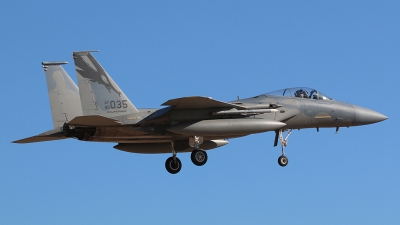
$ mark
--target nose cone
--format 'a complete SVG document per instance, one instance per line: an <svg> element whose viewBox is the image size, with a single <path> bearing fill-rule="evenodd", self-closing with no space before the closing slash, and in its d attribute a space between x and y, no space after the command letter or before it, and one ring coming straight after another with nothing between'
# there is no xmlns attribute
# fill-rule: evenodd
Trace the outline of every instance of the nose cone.
<svg viewBox="0 0 400 225"><path fill-rule="evenodd" d="M361 107L359 106L353 105L355 113L355 124L353 125L363 125L375 123L380 122L387 119L389 118L380 113L370 109Z"/></svg>

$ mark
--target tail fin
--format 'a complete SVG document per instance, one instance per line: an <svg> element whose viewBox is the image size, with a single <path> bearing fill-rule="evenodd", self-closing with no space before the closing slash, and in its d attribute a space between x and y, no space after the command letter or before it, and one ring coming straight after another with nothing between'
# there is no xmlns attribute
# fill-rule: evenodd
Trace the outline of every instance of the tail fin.
<svg viewBox="0 0 400 225"><path fill-rule="evenodd" d="M63 124L70 121L76 117L82 115L81 104L78 88L67 73L60 65L68 63L66 62L42 62L43 67L45 72L50 102L53 121L54 129L58 128L63 127Z"/></svg>
<svg viewBox="0 0 400 225"><path fill-rule="evenodd" d="M107 117L113 117L139 112L136 108L98 62L89 51L83 51L81 52L73 52L73 56L75 63L77 77L83 113L84 116L89 115L101 115Z"/></svg>

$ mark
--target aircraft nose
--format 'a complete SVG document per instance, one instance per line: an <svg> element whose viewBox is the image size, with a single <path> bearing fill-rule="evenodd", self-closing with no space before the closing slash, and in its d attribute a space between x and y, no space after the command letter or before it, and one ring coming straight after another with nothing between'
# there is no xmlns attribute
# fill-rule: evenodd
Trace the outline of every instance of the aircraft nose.
<svg viewBox="0 0 400 225"><path fill-rule="evenodd" d="M355 124L353 125L363 125L375 123L380 122L389 118L380 113L370 109L354 105L353 105L355 113Z"/></svg>

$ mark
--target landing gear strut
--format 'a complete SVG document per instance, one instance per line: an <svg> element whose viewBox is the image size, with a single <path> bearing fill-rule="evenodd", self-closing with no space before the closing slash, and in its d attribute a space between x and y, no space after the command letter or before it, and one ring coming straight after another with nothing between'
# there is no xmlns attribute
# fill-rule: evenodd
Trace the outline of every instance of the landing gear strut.
<svg viewBox="0 0 400 225"><path fill-rule="evenodd" d="M278 136L279 135L279 138L282 150L282 154L278 159L278 164L283 167L285 167L288 163L289 160L288 159L285 155L284 147L286 147L288 143L288 139L293 129L290 129L288 132L286 137L284 139L283 134L284 130L279 130L279 134L278 131L276 133L275 143L274 146L277 146Z"/></svg>
<svg viewBox="0 0 400 225"><path fill-rule="evenodd" d="M165 165L166 169L169 173L174 174L178 173L181 169L182 168L182 164L179 158L177 156L176 158L176 153L174 149L174 142L171 142L172 152L173 156L168 158L165 163Z"/></svg>

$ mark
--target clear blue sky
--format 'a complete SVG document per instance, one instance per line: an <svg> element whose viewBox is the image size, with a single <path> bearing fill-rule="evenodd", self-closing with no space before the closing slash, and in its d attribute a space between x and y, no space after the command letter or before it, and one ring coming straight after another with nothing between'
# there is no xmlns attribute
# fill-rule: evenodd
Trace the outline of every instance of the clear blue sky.
<svg viewBox="0 0 400 225"><path fill-rule="evenodd" d="M0 224L272 224L400 224L400 198L400 158L398 130L400 123L399 88L400 80L400 1L42 1L1 1L0 6L0 60L3 81L0 113L2 120L0 163ZM229 145L209 152L209 160L204 167L196 167L191 163L189 154L179 154L184 167L178 175L168 174L163 166L168 154L152 155L132 154L112 149L113 144L91 143L69 140L21 145L12 144L11 141L38 134L53 128L45 80L41 62L64 60L71 62L63 68L76 80L71 53L75 50L99 49L95 56L131 100L138 108L155 107L172 98L199 95L225 101L248 97L288 87L299 86L313 87L333 98L373 109L388 116L389 120L373 125L341 129L335 136L335 129L322 129L318 134L315 129L295 131L290 138L286 152L291 163L283 169L276 163L281 149L273 147L274 133L265 133L231 140Z"/></svg>

